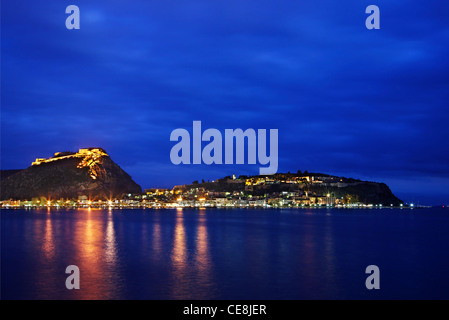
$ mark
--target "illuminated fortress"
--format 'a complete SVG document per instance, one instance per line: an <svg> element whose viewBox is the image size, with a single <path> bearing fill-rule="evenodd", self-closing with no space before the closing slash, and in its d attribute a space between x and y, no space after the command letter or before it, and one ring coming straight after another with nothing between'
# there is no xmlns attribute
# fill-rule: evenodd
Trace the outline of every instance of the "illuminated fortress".
<svg viewBox="0 0 449 320"><path fill-rule="evenodd" d="M74 158L81 158L81 160L77 166L77 168L89 167L89 173L92 179L96 179L98 174L96 167L97 164L101 163L101 157L109 155L103 149L99 148L82 148L77 153L69 152L59 152L55 153L53 157L49 158L37 158L33 163L32 161L32 166L40 165L44 163L48 163L65 159Z"/></svg>

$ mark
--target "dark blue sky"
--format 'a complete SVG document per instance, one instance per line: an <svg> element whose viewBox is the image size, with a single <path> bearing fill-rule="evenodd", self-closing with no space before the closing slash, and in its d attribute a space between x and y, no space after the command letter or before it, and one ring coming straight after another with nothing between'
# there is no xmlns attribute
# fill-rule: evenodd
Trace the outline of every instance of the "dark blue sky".
<svg viewBox="0 0 449 320"><path fill-rule="evenodd" d="M193 120L201 120L204 128L279 129L279 172L308 170L384 182L403 200L430 204L449 203L449 1L318 0L282 1L243 0L171 1L142 0L72 1L53 0L39 1L14 0L1 2L1 169L25 168L37 157L49 157L56 151L75 150L81 147L100 146L143 187L169 187L199 179L213 179L230 174L257 174L259 165L173 165L170 161L170 132L177 128L191 129ZM379 5L381 12L381 30L368 31L365 27L365 8L371 4ZM81 30L65 29L65 8L72 3L78 5L81 12Z"/></svg>

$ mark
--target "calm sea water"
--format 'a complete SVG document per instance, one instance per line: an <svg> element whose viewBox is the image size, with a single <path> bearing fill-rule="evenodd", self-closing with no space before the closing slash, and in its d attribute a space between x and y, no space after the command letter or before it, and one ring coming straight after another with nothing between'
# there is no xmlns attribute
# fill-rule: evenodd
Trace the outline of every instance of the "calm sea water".
<svg viewBox="0 0 449 320"><path fill-rule="evenodd" d="M345 210L341 209L231 210L111 210L103 209L43 210L1 210L1 299L449 299L449 211L444 209L415 209ZM373 264L380 268L380 290L367 290L365 286L365 267ZM81 275L81 290L68 290L65 286L67 265L78 265Z"/></svg>

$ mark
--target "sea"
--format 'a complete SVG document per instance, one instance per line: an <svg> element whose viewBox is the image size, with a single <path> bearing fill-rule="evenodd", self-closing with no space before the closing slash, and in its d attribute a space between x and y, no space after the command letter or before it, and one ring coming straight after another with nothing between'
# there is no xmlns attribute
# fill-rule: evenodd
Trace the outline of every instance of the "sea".
<svg viewBox="0 0 449 320"><path fill-rule="evenodd" d="M320 209L71 209L43 208L39 209L15 209L1 210L1 299L138 299L161 300L221 300L398 299L449 299L449 210L444 208ZM74 276L79 280L79 289L68 288L67 282L75 284ZM69 267L76 266L77 272Z"/></svg>

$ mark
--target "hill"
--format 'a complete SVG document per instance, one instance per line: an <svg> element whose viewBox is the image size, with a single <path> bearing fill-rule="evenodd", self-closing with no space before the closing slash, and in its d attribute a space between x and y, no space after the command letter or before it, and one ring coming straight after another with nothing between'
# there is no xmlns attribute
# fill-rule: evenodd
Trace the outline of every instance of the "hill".
<svg viewBox="0 0 449 320"><path fill-rule="evenodd" d="M396 197L385 183L359 180L358 179L335 176L327 174L303 172L299 171L296 173L279 173L272 175L240 176L237 178L226 177L210 182L202 182L194 181L191 185L176 186L184 192L194 189L202 189L206 191L211 191L215 194L220 194L224 195L229 194L248 195L253 199L279 198L290 199L303 203L339 203L348 204L355 203L391 205L397 206L404 202Z"/></svg>
<svg viewBox="0 0 449 320"><path fill-rule="evenodd" d="M0 181L7 178L8 177L21 171L23 170L21 169L16 169L12 170L0 170Z"/></svg>
<svg viewBox="0 0 449 320"><path fill-rule="evenodd" d="M50 199L75 199L81 196L86 196L92 199L109 199L122 196L128 193L142 193L141 187L122 169L110 158L106 151L100 148L87 148L74 152L59 152L49 159L39 158L27 169L10 172L2 173L2 179L0 183L0 192L1 200L13 199L22 200L43 197Z"/></svg>

